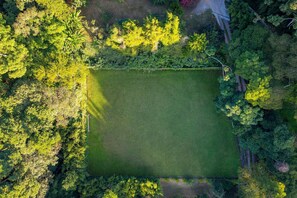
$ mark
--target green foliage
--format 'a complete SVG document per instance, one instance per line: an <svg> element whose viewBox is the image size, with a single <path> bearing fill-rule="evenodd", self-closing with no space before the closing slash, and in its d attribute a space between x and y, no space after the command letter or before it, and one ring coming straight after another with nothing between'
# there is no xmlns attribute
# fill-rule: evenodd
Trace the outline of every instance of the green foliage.
<svg viewBox="0 0 297 198"><path fill-rule="evenodd" d="M207 37L206 39L206 34L199 34L193 33L195 34L191 36L187 44L187 47L189 51L193 53L197 53L204 52L206 49L208 42Z"/></svg>
<svg viewBox="0 0 297 198"><path fill-rule="evenodd" d="M69 17L64 20L66 21L58 21L51 16L45 15L46 11L38 11L36 7L33 7L26 10L18 16L14 25L16 34L17 34L24 38L23 41L29 51L29 59L31 67L31 71L30 74L40 81L45 81L47 84L52 85L58 84L72 87L77 83L83 83L86 75L86 67L84 63L85 59L81 54L86 48L83 44L86 42L87 38L84 34L83 26L78 11L68 15ZM32 18L32 20L28 20L28 18Z"/></svg>
<svg viewBox="0 0 297 198"><path fill-rule="evenodd" d="M268 48L268 43L267 39L268 39L270 34L268 30L258 25L251 25L242 31L238 31L234 32L234 38L230 44L229 47L229 54L233 60L235 60L242 54L247 51L249 51L258 54L262 59L263 55L262 49Z"/></svg>
<svg viewBox="0 0 297 198"><path fill-rule="evenodd" d="M235 123L235 125L241 125L245 126L239 130L237 128L234 132L235 134L240 135L244 134L248 128L249 130L251 125L258 125L258 122L263 120L263 114L262 110L258 107L254 107L248 103L244 98L243 94L237 93L236 92L237 83L236 82L234 73L226 66L224 69L224 77L220 78L219 83L220 81L220 95L217 100L216 105L226 116L231 118Z"/></svg>
<svg viewBox="0 0 297 198"><path fill-rule="evenodd" d="M252 172L247 169L240 169L239 174L239 190L241 197L247 198L252 197L258 198L267 197L283 198L286 197L285 186L285 185L277 180L274 176L270 175L266 168L263 164L259 164L252 168Z"/></svg>
<svg viewBox="0 0 297 198"><path fill-rule="evenodd" d="M114 177L104 178L102 177L93 179L90 181L85 181L81 189L81 195L84 197L97 197L95 196L102 197L110 198L125 197L129 197L133 198L140 197L157 197L161 195L160 191L160 187L159 183L153 180L141 179L137 179L133 177L126 178L118 176L112 176Z"/></svg>
<svg viewBox="0 0 297 198"><path fill-rule="evenodd" d="M281 31L288 29L294 30L294 35L297 36L297 1L295 0L287 1L278 0L274 1L265 1L258 6L263 9L258 10L265 16L266 16L268 22L277 27ZM272 5L273 2L273 7Z"/></svg>
<svg viewBox="0 0 297 198"><path fill-rule="evenodd" d="M0 75L7 74L8 74L10 78L19 78L25 75L25 74L27 70L27 63L26 59L28 56L28 51L24 45L20 43L14 38L14 34L10 26L6 25L6 21L4 19L2 14L0 12Z"/></svg>
<svg viewBox="0 0 297 198"><path fill-rule="evenodd" d="M279 26L283 21L284 20L281 16L277 15L271 15L267 17L268 22L272 23L274 26Z"/></svg>
<svg viewBox="0 0 297 198"><path fill-rule="evenodd" d="M20 35L26 38L31 35L34 36L38 35L40 32L40 27L43 21L43 19L41 18L45 17L45 12L43 11L38 11L36 7L32 7L25 10L18 15L13 25L14 29L16 35L20 36Z"/></svg>
<svg viewBox="0 0 297 198"><path fill-rule="evenodd" d="M4 7L9 15L0 15L0 98L0 148L1 152L0 157L0 197L72 197L80 195L87 197L94 197L96 192L101 195L106 194L113 197L123 197L155 195L159 195L159 185L153 182L151 186L149 181L139 181L135 179L128 180L120 179L98 179L88 183L85 158L86 145L85 118L86 109L85 102L85 86L87 71L86 62L94 50L89 43L90 39L84 27L83 19L75 8L82 5L83 1L75 0L71 9L63 0L55 0L50 2L46 0L23 0L11 1L7 0ZM177 20L172 15L168 15L168 22L164 26L167 34L176 33L174 24ZM102 182L112 187L116 194L108 193ZM163 39L163 45L170 44L169 40ZM9 19L9 24L6 23L5 18ZM11 80L14 78L22 78L19 80Z"/></svg>
<svg viewBox="0 0 297 198"><path fill-rule="evenodd" d="M168 10L174 14L178 16L183 16L184 12L184 11L180 4L179 0L168 0L167 7L168 5Z"/></svg>
<svg viewBox="0 0 297 198"><path fill-rule="evenodd" d="M238 76L239 75L245 79L248 80L252 81L267 75L269 69L260 59L259 55L253 52L247 51L246 51L243 53L236 59L235 64L236 68L235 72Z"/></svg>
<svg viewBox="0 0 297 198"><path fill-rule="evenodd" d="M110 48L104 46L98 47L98 53L96 56L89 59L92 68L137 68L141 69L168 68L191 68L217 66L211 61L211 57L215 55L215 51L214 47L208 46L208 41L205 34L195 34L188 40L181 40L181 36L179 32L178 21L178 17L168 13L167 20L163 26L156 18L147 18L144 26L138 26L136 21L128 21L122 24L122 28L114 27L111 34L106 41L106 45L112 47Z"/></svg>
<svg viewBox="0 0 297 198"><path fill-rule="evenodd" d="M295 138L293 134L289 131L286 125L280 123L276 120L269 120L267 119L261 123L262 124L250 131L243 136L240 143L243 147L248 148L254 153L258 155L262 159L266 159L277 161L290 161L290 160L294 154L295 150L294 146Z"/></svg>
<svg viewBox="0 0 297 198"><path fill-rule="evenodd" d="M179 42L180 38L179 25L179 19L171 13L167 13L167 20L163 25L157 18L147 18L143 26L139 26L136 21L130 21L124 22L121 28L113 27L111 31L111 35L106 39L106 45L114 49L122 51L126 51L128 54L135 55L140 51L157 51L159 46L161 43L165 46L171 45L175 43Z"/></svg>
<svg viewBox="0 0 297 198"><path fill-rule="evenodd" d="M235 62L236 69L235 72L242 77L247 80L249 80L249 82L245 96L245 99L252 104L252 105L270 109L273 107L279 106L279 104L273 104L270 106L266 105L268 100L270 104L274 102L280 102L269 98L271 98L271 82L270 82L272 78L269 74L269 67L265 65L263 59L265 58L264 54L263 49L268 48L267 36L270 34L264 29L259 26L254 25L248 27L236 36L239 36L230 44L229 51L231 57ZM256 38L253 34L257 34Z"/></svg>
<svg viewBox="0 0 297 198"><path fill-rule="evenodd" d="M56 0L50 3L43 0L34 0L24 1L19 0L15 2L7 1L4 8L8 10L14 6L17 11L7 16L0 15L0 50L1 54L0 61L1 78L0 111L1 118L0 123L0 134L1 140L0 149L6 151L1 153L0 168L0 197L45 197L49 191L57 195L55 185L65 194L69 195L78 190L78 185L86 178L85 165L85 139L84 120L85 108L84 104L85 98L84 87L87 71L85 63L90 45L86 44L89 39L84 29L82 19L78 12L67 6L63 0ZM4 18L10 19L10 25L6 24ZM53 171L59 170L59 174L54 176ZM48 183L53 183L51 190ZM22 78L18 80L10 80L14 78Z"/></svg>
<svg viewBox="0 0 297 198"><path fill-rule="evenodd" d="M28 197L45 196L52 173L47 166L54 166L57 162L57 154L60 148L61 138L57 130L53 124L55 119L55 114L53 109L46 105L46 101L51 99L45 96L46 90L36 82L24 81L19 81L14 86L9 94L0 99L1 107L1 118L0 125L1 149L7 151L2 154L8 161L1 161L1 167L5 167L4 171L0 173L2 179L6 179L0 184L0 194L10 197Z"/></svg>
<svg viewBox="0 0 297 198"><path fill-rule="evenodd" d="M82 7L86 5L87 1L88 0L73 0L72 3L72 5L76 8Z"/></svg>
<svg viewBox="0 0 297 198"><path fill-rule="evenodd" d="M280 36L274 34L268 39L271 47L271 52L272 65L274 69L273 76L275 79L280 80L287 80L285 79L296 80L297 78L297 45L297 41L287 34L284 34Z"/></svg>
<svg viewBox="0 0 297 198"><path fill-rule="evenodd" d="M269 95L270 95L269 99L266 100L260 104L263 109L273 109L275 110L284 108L283 107L284 101L288 94L288 90L284 89L285 88L281 85L273 85L273 86L269 88ZM264 88L264 92L265 90L268 96L268 92L267 88L266 91Z"/></svg>
<svg viewBox="0 0 297 198"><path fill-rule="evenodd" d="M234 30L243 30L247 27L253 23L253 21L254 17L249 8L249 6L245 1L237 0L233 0L229 6L228 8L231 18L231 28Z"/></svg>
<svg viewBox="0 0 297 198"><path fill-rule="evenodd" d="M262 118L261 110L258 108L254 108L245 103L243 99L239 99L233 103L226 103L223 110L227 117L231 117L234 120L239 122L240 124L245 125L256 125L260 120L261 122Z"/></svg>
<svg viewBox="0 0 297 198"><path fill-rule="evenodd" d="M5 18L8 24L11 25L15 20L15 19L19 13L21 11L17 8L16 1L14 0L5 0L3 3L3 8L6 12Z"/></svg>
<svg viewBox="0 0 297 198"><path fill-rule="evenodd" d="M145 181L141 183L140 184L140 195L144 197L145 196L149 196L154 197L158 195L160 195L159 188L158 184L147 180L148 181Z"/></svg>
<svg viewBox="0 0 297 198"><path fill-rule="evenodd" d="M278 27L274 28L264 28L257 25L250 25L253 17L248 9L249 5L241 1L233 0L229 8L233 29L240 30L233 33L233 40L228 48L231 60L235 65L235 73L247 80L247 90L245 94L245 99L253 105L266 109L283 109L283 104L290 105L285 114L293 115L296 110L296 59L297 61L296 48L297 45L293 33L296 37L296 1L269 0L261 1L248 1L258 15L256 20L265 20ZM255 154L267 164L270 170L278 179L268 174L268 170L262 166L253 168L251 172L244 170L240 171L239 184L241 197L285 197L287 191L288 197L295 196L293 192L296 188L296 146L294 143L296 138L293 133L295 130L292 124L289 129L279 116L276 116L274 111L266 111L263 120L252 126L244 126L238 123L234 123L236 134L240 135L240 143L241 147L248 149ZM290 166L290 170L286 174L278 172L273 165L276 161L287 162ZM225 92L221 92L222 95L229 96L230 88L225 86ZM288 115L283 117L287 120ZM226 101L221 101L223 105ZM289 195L290 191L293 195Z"/></svg>
<svg viewBox="0 0 297 198"><path fill-rule="evenodd" d="M291 158L289 162L288 162L290 166L290 170L288 173L284 174L280 172L276 171L273 172L280 180L281 181L285 184L286 184L286 191L288 195L289 198L290 196L294 197L296 193L297 179L297 157L295 156Z"/></svg>
<svg viewBox="0 0 297 198"><path fill-rule="evenodd" d="M270 92L270 84L271 76L269 76L261 79L257 79L252 81L248 84L246 93L245 94L245 99L253 105L256 106L258 105L263 108L267 100L269 100L271 95Z"/></svg>
<svg viewBox="0 0 297 198"><path fill-rule="evenodd" d="M113 191L109 190L108 191L107 190L103 196L103 198L118 198L118 197Z"/></svg>
<svg viewBox="0 0 297 198"><path fill-rule="evenodd" d="M178 44L168 47L163 47L156 52L155 53L145 52L140 53L136 56L125 55L120 52L110 49L106 48L101 50L95 58L90 58L90 63L93 67L102 68L134 68L145 69L168 68L193 68L217 66L209 60L209 56L204 53L195 54L195 56L185 54L182 46Z"/></svg>
<svg viewBox="0 0 297 198"><path fill-rule="evenodd" d="M284 102L288 102L292 106L291 111L294 111L297 116L296 105L296 91L297 67L296 68L297 62L297 53L296 55L297 47L296 49L297 43L295 38L287 34L282 34L281 36L274 34L269 37L268 41L271 47L271 50L266 52L270 55L271 64L273 68L272 75L274 80L278 82L277 86L272 87L271 98L277 99L276 103L278 108L281 108L281 104Z"/></svg>
<svg viewBox="0 0 297 198"><path fill-rule="evenodd" d="M152 0L152 2L156 5L163 5L168 1L166 0Z"/></svg>

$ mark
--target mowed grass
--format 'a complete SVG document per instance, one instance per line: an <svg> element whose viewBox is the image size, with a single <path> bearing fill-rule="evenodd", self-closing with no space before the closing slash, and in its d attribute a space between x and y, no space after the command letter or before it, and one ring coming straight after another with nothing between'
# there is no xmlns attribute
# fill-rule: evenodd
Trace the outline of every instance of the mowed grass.
<svg viewBox="0 0 297 198"><path fill-rule="evenodd" d="M232 177L237 175L237 169L239 165L239 156L235 139L231 131L231 124L224 115L217 112L214 103L215 98L218 94L218 77L221 71L161 71L155 72L119 71L96 71L88 79L89 112L91 113L87 155L89 173L94 176L108 176L115 175L173 177Z"/></svg>

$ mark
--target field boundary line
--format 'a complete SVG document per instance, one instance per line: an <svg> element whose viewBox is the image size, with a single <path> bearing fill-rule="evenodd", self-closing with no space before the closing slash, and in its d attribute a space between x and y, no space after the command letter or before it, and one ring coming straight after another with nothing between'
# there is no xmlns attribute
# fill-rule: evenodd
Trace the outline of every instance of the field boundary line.
<svg viewBox="0 0 297 198"><path fill-rule="evenodd" d="M204 68L101 68L95 70L97 71L101 71L99 70L107 71L105 70L124 71L200 71L217 70L221 70L221 67L206 67Z"/></svg>

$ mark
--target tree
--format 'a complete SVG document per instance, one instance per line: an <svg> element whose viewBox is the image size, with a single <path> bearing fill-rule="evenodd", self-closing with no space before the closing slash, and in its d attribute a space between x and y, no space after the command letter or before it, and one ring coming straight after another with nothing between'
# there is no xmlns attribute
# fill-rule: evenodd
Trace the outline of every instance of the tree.
<svg viewBox="0 0 297 198"><path fill-rule="evenodd" d="M149 196L154 197L158 195L160 195L159 192L159 187L157 183L147 180L141 183L140 184L140 195L144 197L145 196Z"/></svg>
<svg viewBox="0 0 297 198"><path fill-rule="evenodd" d="M235 61L242 54L247 51L249 51L257 54L259 57L264 58L263 50L269 47L268 43L267 39L268 40L270 33L268 30L259 25L250 25L245 29L241 31L235 31L234 34L233 39L230 43L228 47L229 54L231 58Z"/></svg>
<svg viewBox="0 0 297 198"><path fill-rule="evenodd" d="M11 30L10 26L7 26L2 14L0 12L0 75L7 74L8 74L10 78L19 78L26 74L27 68L27 63L26 59L28 55L28 51L25 46L19 43L14 39L14 35L12 30Z"/></svg>
<svg viewBox="0 0 297 198"><path fill-rule="evenodd" d="M8 10L16 10L7 16L0 14L0 81L1 90L0 95L0 148L1 152L0 169L0 197L44 197L51 192L55 195L72 197L74 193L78 193L80 185L86 180L87 175L85 167L85 143L86 137L84 125L85 103L86 64L89 38L84 28L82 16L72 8L68 7L63 0L57 0L49 2L44 0L18 0L14 2L7 0L4 8ZM9 26L5 21L6 16L10 21ZM57 169L58 175L53 174Z"/></svg>
<svg viewBox="0 0 297 198"><path fill-rule="evenodd" d="M273 76L278 80L280 80L285 81L287 78L289 81L297 79L297 47L297 42L290 35L286 34L284 34L280 36L273 34L269 39L269 44L270 42L271 49L270 54L271 52L272 65L274 69Z"/></svg>
<svg viewBox="0 0 297 198"><path fill-rule="evenodd" d="M56 156L60 149L61 138L59 133L54 128L54 114L44 103L45 98L42 92L42 86L26 81L19 80L13 87L8 95L0 99L1 107L1 112L0 131L1 142L0 146L1 150L6 150L4 156L8 161L0 161L1 167L5 167L0 174L4 179L0 186L0 194L10 197L44 197L49 187L49 182L53 176L52 172L47 167L56 165L57 161Z"/></svg>
<svg viewBox="0 0 297 198"><path fill-rule="evenodd" d="M275 161L282 161L284 162L290 160L294 154L295 150L294 146L295 138L293 134L289 131L286 125L282 124L278 124L274 127L275 123L271 123L274 121L268 121L264 121L267 122L265 126L263 124L257 127L251 130L243 136L240 143L244 148L248 148L254 153L258 155L262 159L269 159Z"/></svg>
<svg viewBox="0 0 297 198"><path fill-rule="evenodd" d="M106 43L109 46L114 49L120 50L124 50L127 48L131 50L131 54L135 55L137 52L139 47L143 44L145 39L143 35L144 34L143 29L143 28L138 26L135 21L131 21L124 22L122 26L123 28L122 30L117 27L113 27L109 38L107 38Z"/></svg>
<svg viewBox="0 0 297 198"><path fill-rule="evenodd" d="M249 4L244 1L237 0L233 0L229 6L228 9L232 20L231 21L231 25L232 29L243 30L247 27L252 24L254 17L249 8Z"/></svg>
<svg viewBox="0 0 297 198"><path fill-rule="evenodd" d="M219 79L220 85L220 95L217 100L216 104L219 109L228 117L229 117L234 121L239 124L244 126L245 129L250 129L250 125L257 125L259 121L263 121L263 111L258 107L254 107L244 100L243 94L236 92L237 82L236 84L235 75L228 67L224 67L224 77ZM245 130L240 130L234 131L237 135L241 135L247 131Z"/></svg>
<svg viewBox="0 0 297 198"><path fill-rule="evenodd" d="M269 0L271 1L264 1L260 7L261 8L266 7L266 9L261 10L265 15L267 18L268 22L269 22L275 26L280 27L292 27L293 30L295 30L295 36L297 36L297 13L296 15L297 9L297 1L295 0L285 2L280 0L274 1ZM274 4L273 9L270 8L272 3ZM287 26L282 26L282 25L286 25Z"/></svg>
<svg viewBox="0 0 297 198"><path fill-rule="evenodd" d="M274 176L271 176L268 172L266 168L263 164L259 164L259 165L254 166L250 172L248 169L240 169L239 174L239 191L241 196L245 198L253 197L255 198L270 197L281 198L286 197L285 189L285 185L277 180Z"/></svg>
<svg viewBox="0 0 297 198"><path fill-rule="evenodd" d="M268 66L265 65L263 61L261 61L260 57L257 53L248 51L246 51L240 55L235 61L235 66L236 68L235 73L240 76L247 80L253 81L263 77L267 75L269 70Z"/></svg>
<svg viewBox="0 0 297 198"><path fill-rule="evenodd" d="M271 76L267 76L269 77L265 77L262 79L259 78L259 79L251 81L250 82L247 87L247 90L245 94L245 99L253 105L256 106L258 105L263 108L263 106L265 106L266 101L270 99L271 94L270 93L270 84Z"/></svg>
<svg viewBox="0 0 297 198"><path fill-rule="evenodd" d="M146 18L143 26L139 26L136 21L128 21L123 23L122 27L113 27L109 36L106 41L106 45L114 49L122 51L132 55L136 55L141 50L155 52L158 48L161 43L165 46L171 45L178 42L180 39L179 22L179 18L171 13L167 13L167 21L163 24L156 18Z"/></svg>
<svg viewBox="0 0 297 198"><path fill-rule="evenodd" d="M144 35L145 39L143 45L149 49L153 52L157 50L160 42L161 40L164 35L163 29L158 19L154 18L150 18L152 19L147 18L144 25Z"/></svg>
<svg viewBox="0 0 297 198"><path fill-rule="evenodd" d="M180 32L180 28L179 26L180 22L178 17L169 12L167 14L167 19L164 25L163 31L163 35L161 39L161 43L165 46L173 45L174 44L180 41L181 36Z"/></svg>
<svg viewBox="0 0 297 198"><path fill-rule="evenodd" d="M193 33L195 34L191 36L187 44L187 49L188 47L189 52L194 53L199 53L205 51L208 43L208 41L206 37L206 34L201 34Z"/></svg>
<svg viewBox="0 0 297 198"><path fill-rule="evenodd" d="M13 25L15 33L15 34L19 36L20 35L26 38L31 35L33 36L37 36L40 32L40 28L43 22L44 22L45 12L43 11L38 11L36 7L32 7L25 10L18 15Z"/></svg>
<svg viewBox="0 0 297 198"><path fill-rule="evenodd" d="M118 197L113 191L109 190L107 191L106 192L103 197L104 198L118 198Z"/></svg>

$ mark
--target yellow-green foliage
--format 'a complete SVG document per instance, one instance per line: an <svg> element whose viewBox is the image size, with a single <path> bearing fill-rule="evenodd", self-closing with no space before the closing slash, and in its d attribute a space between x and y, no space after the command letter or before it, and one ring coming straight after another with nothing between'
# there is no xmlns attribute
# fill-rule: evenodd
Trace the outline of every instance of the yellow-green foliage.
<svg viewBox="0 0 297 198"><path fill-rule="evenodd" d="M163 29L158 19L154 18L150 19L147 19L144 26L144 34L145 40L143 44L143 45L148 47L151 51L156 51L160 42L160 41L164 35L163 33Z"/></svg>
<svg viewBox="0 0 297 198"><path fill-rule="evenodd" d="M206 37L206 34L205 33L201 34L198 34L194 33L190 38L188 42L187 46L190 52L199 53L199 52L203 52L205 50L208 43L208 41Z"/></svg>
<svg viewBox="0 0 297 198"><path fill-rule="evenodd" d="M175 43L179 42L179 41L181 37L179 27L179 19L178 17L173 15L172 13L168 13L167 16L167 20L164 26L163 31L163 35L161 39L162 44L165 46L171 45Z"/></svg>
<svg viewBox="0 0 297 198"><path fill-rule="evenodd" d="M158 184L154 182L152 182L148 180L147 181L140 184L141 194L142 196L146 196L150 195L150 196L154 197L158 191L157 188L158 190Z"/></svg>
<svg viewBox="0 0 297 198"><path fill-rule="evenodd" d="M44 197L53 192L54 196L48 197L62 197L61 194L54 194L59 191L67 192L68 197L73 197L70 193L78 188L78 183L82 181L85 176L84 172L85 162L85 142L84 117L86 109L84 105L86 96L84 91L86 80L87 67L85 63L89 56L83 52L91 52L87 36L80 13L67 5L64 0L13 0L4 2L6 11L0 14L0 76L1 80L0 101L0 149L5 152L0 155L0 179L6 178L0 183L0 198L13 197L23 198L28 197ZM49 190L50 181L55 186L53 181L54 175L51 168L57 165L58 157L64 162L60 164L62 173L57 176L60 185L53 190ZM15 10L9 10L11 5ZM11 20L6 22L3 18ZM21 78L12 80L11 78Z"/></svg>
<svg viewBox="0 0 297 198"><path fill-rule="evenodd" d="M286 185L281 182L278 182L277 188L277 192L275 198L282 198L286 197L285 186Z"/></svg>
<svg viewBox="0 0 297 198"><path fill-rule="evenodd" d="M48 83L46 84L52 85L56 83L59 83L60 85L64 85L70 88L75 86L77 83L81 84L85 81L87 73L88 73L87 66L82 62L76 62L70 61L63 55L57 55L56 59L55 61L50 63L46 68L42 66L33 70L34 74L34 77L39 80L43 80Z"/></svg>
<svg viewBox="0 0 297 198"><path fill-rule="evenodd" d="M125 51L134 55L141 49L145 50L154 51L158 50L159 44L161 43L165 46L171 45L175 43L179 42L181 36L179 29L179 18L171 13L167 13L167 19L165 23L161 23L158 19L154 18L147 18L143 26L139 26L136 21L128 21L123 23L122 27L116 27L112 28L110 36L106 39L106 45L116 50Z"/></svg>
<svg viewBox="0 0 297 198"><path fill-rule="evenodd" d="M261 107L263 103L269 99L270 97L270 90L269 86L270 80L273 78L270 76L266 77L264 77L264 78L253 81L249 84L248 84L246 93L245 94L245 99L255 106L258 105Z"/></svg>
<svg viewBox="0 0 297 198"><path fill-rule="evenodd" d="M45 8L47 14L54 16L60 20L66 20L66 19L68 16L73 10L66 4L64 0L50 0L52 1L44 0L35 0L41 7Z"/></svg>
<svg viewBox="0 0 297 198"><path fill-rule="evenodd" d="M19 78L23 76L26 72L26 59L28 55L28 51L24 45L17 42L14 38L14 34L10 27L10 26L5 25L6 22L3 18L2 14L0 14L0 75L8 73L9 77L12 78Z"/></svg>
<svg viewBox="0 0 297 198"><path fill-rule="evenodd" d="M104 198L118 198L118 197L113 191L109 190L107 190L103 197Z"/></svg>
<svg viewBox="0 0 297 198"><path fill-rule="evenodd" d="M21 35L25 37L27 37L30 35L36 36L39 32L40 34L40 27L42 23L42 19L45 15L45 12L43 11L39 11L35 8L37 7L32 7L25 10L18 15L14 24L13 23L14 30L16 35Z"/></svg>
<svg viewBox="0 0 297 198"><path fill-rule="evenodd" d="M20 40L28 47L28 58L31 71L27 73L33 74L36 79L45 81L49 85L65 85L69 87L73 87L78 83L82 83L85 79L87 68L84 62L84 57L81 55L84 50L91 47L90 45L86 45L88 38L82 23L82 18L79 11L67 12L70 10L65 3L62 8L66 10L62 18L58 18L52 14L48 15L45 13L49 12L48 3L41 1L36 1L43 5L47 5L45 10L39 10L40 8L36 7L24 8L23 12L18 15L14 24L13 25L16 35L20 37ZM19 55L15 57L15 61L22 58L24 53L19 53ZM17 64L10 64L10 71L15 67L21 67ZM21 65L26 61L19 61ZM23 49L21 45L18 49L19 50ZM8 71L3 71L2 74ZM18 70L19 72L24 70Z"/></svg>
<svg viewBox="0 0 297 198"><path fill-rule="evenodd" d="M239 174L239 191L241 196L239 197L248 198L267 198L271 197L276 198L282 198L286 197L285 189L285 185L281 182L277 181L275 177L269 174L266 169L261 164L252 168L252 171L245 169L240 169Z"/></svg>
<svg viewBox="0 0 297 198"><path fill-rule="evenodd" d="M133 55L134 53L135 55L137 47L144 43L145 39L143 35L144 35L143 28L138 26L137 25L135 21L129 21L123 23L123 30L117 27L112 28L110 37L106 40L106 44L114 49L120 50L124 50L128 47L131 51ZM124 34L121 32L125 31L126 33Z"/></svg>

